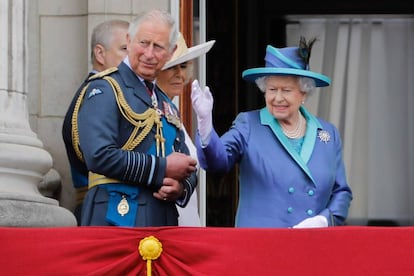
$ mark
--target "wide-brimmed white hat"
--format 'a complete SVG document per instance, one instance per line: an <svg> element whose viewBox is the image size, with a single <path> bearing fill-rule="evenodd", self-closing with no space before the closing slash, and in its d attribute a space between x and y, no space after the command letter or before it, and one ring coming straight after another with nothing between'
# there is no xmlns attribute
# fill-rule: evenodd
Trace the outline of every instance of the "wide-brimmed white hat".
<svg viewBox="0 0 414 276"><path fill-rule="evenodd" d="M184 39L181 33L180 32L177 42L177 48L174 53L171 59L166 63L162 69L163 70L164 70L182 63L199 57L206 53L211 49L215 42L215 40L213 40L188 48Z"/></svg>

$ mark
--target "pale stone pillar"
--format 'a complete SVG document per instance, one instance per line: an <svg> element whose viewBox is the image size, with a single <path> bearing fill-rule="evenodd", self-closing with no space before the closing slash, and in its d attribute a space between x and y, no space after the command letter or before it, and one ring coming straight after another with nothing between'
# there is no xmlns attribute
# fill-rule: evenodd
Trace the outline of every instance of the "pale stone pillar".
<svg viewBox="0 0 414 276"><path fill-rule="evenodd" d="M36 134L31 130L28 119L27 100L28 89L27 84L28 69L27 62L28 57L27 44L27 0L15 0L11 1L0 1L0 33L4 35L0 42L0 226L33 227L76 226L76 221L72 213L68 210L59 206L59 202L53 199L42 196L39 191L39 186L44 176L52 167L52 157L43 147L43 143L38 139Z"/></svg>

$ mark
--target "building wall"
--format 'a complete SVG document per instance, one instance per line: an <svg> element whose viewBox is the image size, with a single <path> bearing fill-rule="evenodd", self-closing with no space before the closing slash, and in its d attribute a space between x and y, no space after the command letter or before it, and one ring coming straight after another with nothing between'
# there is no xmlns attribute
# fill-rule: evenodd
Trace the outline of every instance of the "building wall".
<svg viewBox="0 0 414 276"><path fill-rule="evenodd" d="M75 202L75 193L72 186L70 173L61 131L64 116L75 91L86 76L91 67L90 62L90 35L94 26L103 21L114 18L129 20L133 19L139 12L154 8L170 10L170 0L35 0L26 1L28 6L27 10L28 30L27 36L28 76L28 104L30 126L44 144L44 148L53 156L53 169L60 175L61 183L61 190L57 197L62 207L73 210Z"/></svg>

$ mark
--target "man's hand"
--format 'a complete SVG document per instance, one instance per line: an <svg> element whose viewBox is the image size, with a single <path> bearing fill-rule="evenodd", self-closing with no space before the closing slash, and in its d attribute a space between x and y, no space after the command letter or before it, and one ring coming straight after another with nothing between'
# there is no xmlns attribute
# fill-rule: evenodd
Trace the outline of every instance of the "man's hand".
<svg viewBox="0 0 414 276"><path fill-rule="evenodd" d="M197 161L188 155L182 153L174 152L169 155L166 158L167 161L166 172L165 176L180 181L188 177L194 172L196 171L196 169Z"/></svg>
<svg viewBox="0 0 414 276"><path fill-rule="evenodd" d="M163 185L161 187L158 191L153 193L153 196L158 199L161 200L175 201L183 195L184 189L183 185L178 181L174 179L166 177L163 181Z"/></svg>
<svg viewBox="0 0 414 276"><path fill-rule="evenodd" d="M193 108L197 116L198 127L198 131L202 142L208 141L209 136L211 131L213 127L212 122L212 112L214 100L209 88L207 86L202 90L197 80L194 80L192 84L192 91L191 95L192 103Z"/></svg>

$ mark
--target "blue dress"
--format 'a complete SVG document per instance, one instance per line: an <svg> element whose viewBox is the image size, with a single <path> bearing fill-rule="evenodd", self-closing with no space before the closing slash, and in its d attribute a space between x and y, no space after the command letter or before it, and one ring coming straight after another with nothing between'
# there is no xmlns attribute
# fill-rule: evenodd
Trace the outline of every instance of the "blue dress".
<svg viewBox="0 0 414 276"><path fill-rule="evenodd" d="M307 122L307 128L300 153L297 152L283 132L277 120L268 112L267 108L241 113L237 116L229 130L220 138L213 129L208 146L201 146L200 137L196 137L197 152L200 164L207 172L228 172L235 164L239 164L239 199L235 223L237 227L292 227L307 218L318 215L322 215L326 217L330 226L344 224L352 198L352 193L347 181L342 155L342 144L339 132L334 125L311 115L305 108L301 107L301 111Z"/></svg>

